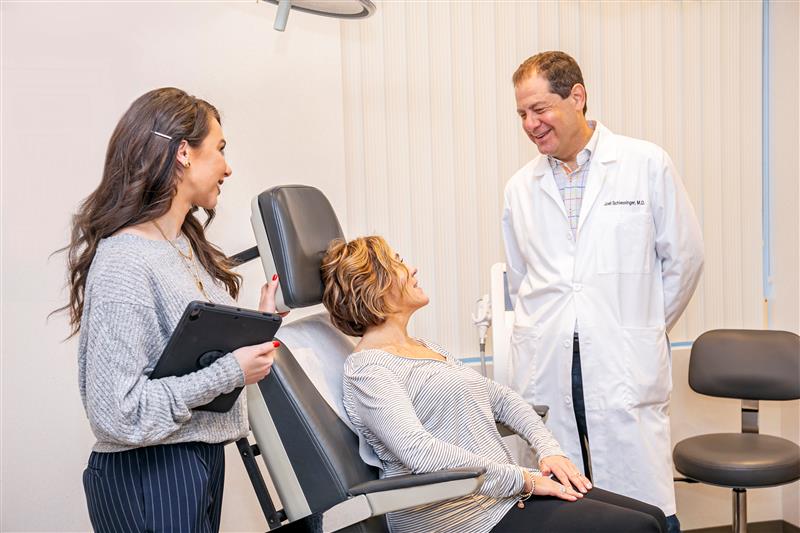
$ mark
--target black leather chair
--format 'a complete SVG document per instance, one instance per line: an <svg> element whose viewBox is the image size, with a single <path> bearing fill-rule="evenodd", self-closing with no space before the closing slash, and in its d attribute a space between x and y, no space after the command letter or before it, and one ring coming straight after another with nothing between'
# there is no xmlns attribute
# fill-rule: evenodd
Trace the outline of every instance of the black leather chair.
<svg viewBox="0 0 800 533"><path fill-rule="evenodd" d="M731 488L733 492L733 532L742 533L747 531L746 489L783 485L800 479L800 446L783 438L759 434L758 421L759 400L795 400L800 398L800 337L792 333L780 331L742 330L713 330L703 334L694 343L691 350L689 370L689 384L694 391L711 396L742 399L742 432L708 434L685 439L676 445L673 452L674 465L678 471L692 480L708 484Z"/></svg>
<svg viewBox="0 0 800 533"><path fill-rule="evenodd" d="M294 531L304 524L309 530L389 533L385 513L410 507L467 495L477 490L483 482L483 469L463 469L378 479L378 470L364 463L359 454L359 440L320 393L298 360L302 336L320 339L332 372L343 372L339 368L353 347L352 341L316 315L297 320L282 326L276 337L282 341L270 374L262 381L246 388L250 422L257 444L253 445L245 438L237 443L270 528L285 527ZM320 272L321 257L332 239L342 237L342 231L331 205L319 190L304 186L283 186L269 189L252 201L252 221L260 255L267 273L277 272L280 277L279 309L306 307L321 303L322 287ZM255 461L259 454L264 460L283 507L275 510ZM302 329L310 321L310 328Z"/></svg>

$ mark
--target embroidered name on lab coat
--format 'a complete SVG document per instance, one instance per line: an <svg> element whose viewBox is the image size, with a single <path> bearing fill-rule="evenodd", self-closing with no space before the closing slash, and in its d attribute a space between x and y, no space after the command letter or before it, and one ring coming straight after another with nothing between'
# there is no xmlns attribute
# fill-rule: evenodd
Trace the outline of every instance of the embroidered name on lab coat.
<svg viewBox="0 0 800 533"><path fill-rule="evenodd" d="M645 205L645 200L614 200L610 201L604 202L604 206L611 206L624 205L629 206L636 205L640 206Z"/></svg>

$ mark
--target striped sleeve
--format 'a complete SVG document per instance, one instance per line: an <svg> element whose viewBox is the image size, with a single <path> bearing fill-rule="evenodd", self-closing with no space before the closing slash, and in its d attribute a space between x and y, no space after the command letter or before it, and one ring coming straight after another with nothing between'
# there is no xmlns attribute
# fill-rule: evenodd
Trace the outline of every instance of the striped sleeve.
<svg viewBox="0 0 800 533"><path fill-rule="evenodd" d="M484 377L488 390L491 407L496 420L504 424L526 440L541 458L556 455L567 456L535 410L515 391L488 378ZM448 358L452 358L448 351L439 345L429 341L421 341L427 346ZM456 360L456 364L463 366L463 362Z"/></svg>
<svg viewBox="0 0 800 533"><path fill-rule="evenodd" d="M486 378L490 401L495 418L526 439L539 456L539 459L555 455L567 456L561 449L559 444L531 405L526 402L520 395L511 389L490 379Z"/></svg>
<svg viewBox="0 0 800 533"><path fill-rule="evenodd" d="M345 365L345 389L351 397L346 403L348 414L357 426L363 426L413 473L424 473L462 467L482 467L486 469L485 480L479 492L484 495L497 498L514 496L522 491L524 481L521 469L515 465L498 463L477 455L451 443L438 439L425 429L417 416L407 392L395 374L388 369L377 364L366 364L361 366Z"/></svg>

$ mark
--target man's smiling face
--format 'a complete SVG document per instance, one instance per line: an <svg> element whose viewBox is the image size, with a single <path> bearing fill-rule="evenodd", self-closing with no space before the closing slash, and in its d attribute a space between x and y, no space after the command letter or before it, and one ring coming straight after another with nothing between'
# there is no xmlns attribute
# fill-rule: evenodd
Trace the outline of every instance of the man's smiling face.
<svg viewBox="0 0 800 533"><path fill-rule="evenodd" d="M523 128L527 135L536 145L540 153L553 156L564 161L569 160L581 147L581 127L583 120L582 110L585 99L582 86L577 83L572 93L565 98L551 92L549 81L537 73L534 74L519 82L515 88L517 111L522 121Z"/></svg>

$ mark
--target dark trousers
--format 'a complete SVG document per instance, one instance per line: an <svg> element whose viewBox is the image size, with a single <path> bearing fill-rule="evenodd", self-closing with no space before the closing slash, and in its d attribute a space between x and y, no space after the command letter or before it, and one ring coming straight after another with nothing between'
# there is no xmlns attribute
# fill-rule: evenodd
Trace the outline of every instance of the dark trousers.
<svg viewBox="0 0 800 533"><path fill-rule="evenodd" d="M219 532L224 478L224 444L183 443L178 444L145 447L117 453L91 453L83 478L89 514L93 529L98 532Z"/></svg>
<svg viewBox="0 0 800 533"><path fill-rule="evenodd" d="M573 341L572 374L572 395L573 409L577 425L578 433L585 476L592 481L591 459L585 409L580 354L579 337L576 331Z"/></svg>
<svg viewBox="0 0 800 533"><path fill-rule="evenodd" d="M580 353L579 336L576 331L573 339L572 378L572 389L573 409L576 421L585 476L592 480L592 474L591 457L586 419ZM667 519L667 527L666 531L670 533L680 533L680 524L676 515L670 515Z"/></svg>
<svg viewBox="0 0 800 533"><path fill-rule="evenodd" d="M525 503L524 509L519 509L516 505L509 510L501 521L492 529L490 533L524 533L528 532L547 533L663 533L668 530L663 512L657 507L594 487L580 500L571 502L552 497L533 497Z"/></svg>

